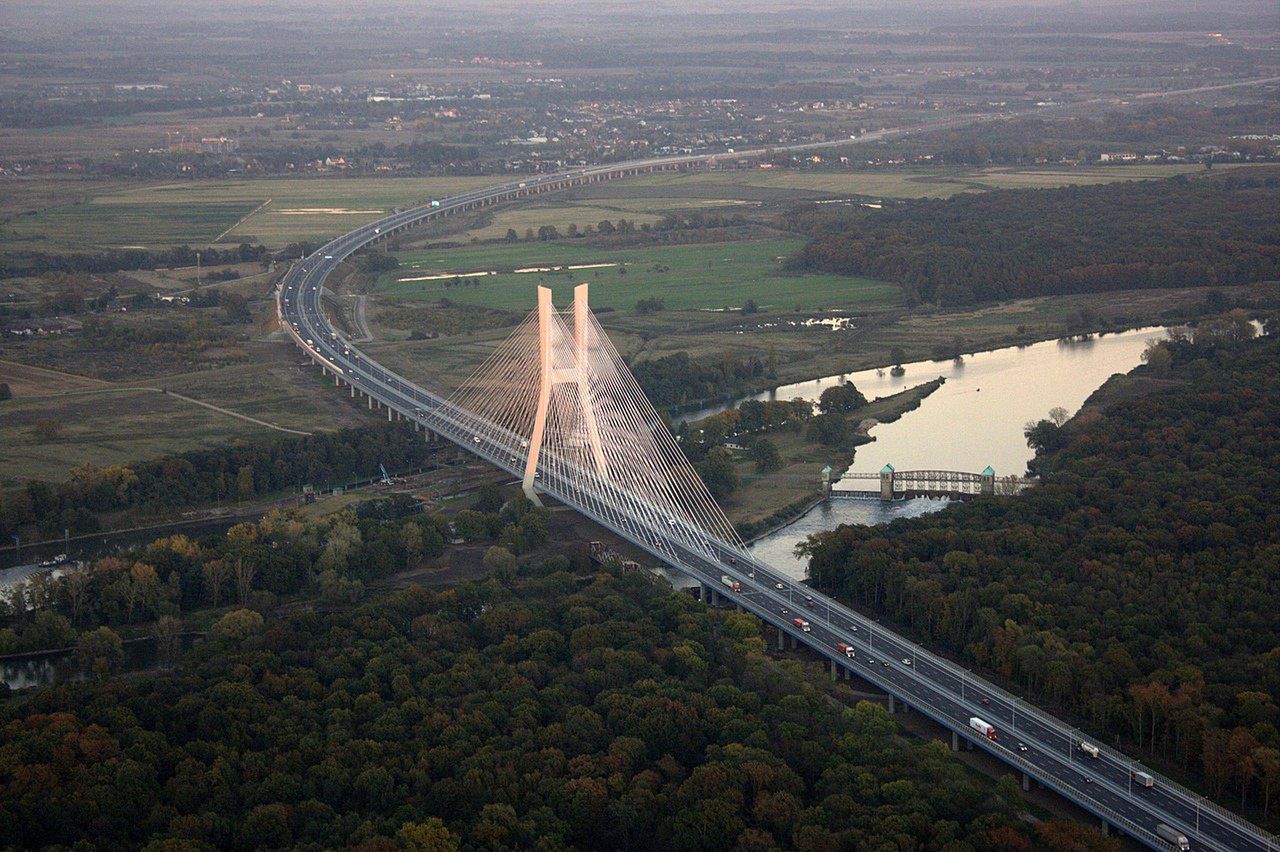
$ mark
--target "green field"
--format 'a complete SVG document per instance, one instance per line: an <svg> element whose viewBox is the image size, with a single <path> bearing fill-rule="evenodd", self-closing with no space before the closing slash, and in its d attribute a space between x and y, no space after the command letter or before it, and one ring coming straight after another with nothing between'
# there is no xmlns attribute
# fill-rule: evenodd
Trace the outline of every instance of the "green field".
<svg viewBox="0 0 1280 852"><path fill-rule="evenodd" d="M686 202L711 199L731 203L795 201L846 196L861 196L887 198L949 197L960 192L1023 187L1047 187L1166 177L1203 170L1198 164L1147 165L1074 168L1043 166L1034 167L946 168L903 168L876 170L814 171L750 169L687 174L667 173L589 187L573 194L578 197L595 200L649 199L656 205L660 199L681 199Z"/></svg>
<svg viewBox="0 0 1280 852"><path fill-rule="evenodd" d="M74 187L61 180L54 205L39 207L33 198L22 208L30 213L11 218L0 231L0 244L39 250L96 249L127 246L164 247L186 243L195 246L252 242L277 247L299 240L332 237L386 213L396 206L422 202L432 197L495 183L496 177L433 178L358 178L328 177L142 184L85 183L85 194L69 199Z"/></svg>
<svg viewBox="0 0 1280 852"><path fill-rule="evenodd" d="M365 178L332 176L153 183L117 182L56 177L16 179L6 186L6 198L0 202L0 248L50 251L85 250L130 246L159 248L187 243L196 246L258 242L277 248L294 241L332 237L402 205L497 182L498 176L427 178ZM462 234L461 239L501 238L509 227L523 235L525 228L551 223L562 229L625 217L644 224L669 211L715 208L751 210L766 205L856 196L891 198L941 197L996 188L1043 187L1162 177L1199 170L1194 165L1136 165L1074 169L1050 167L964 169L950 168L855 171L740 170L683 174L669 173L596 185L492 211L492 219Z"/></svg>
<svg viewBox="0 0 1280 852"><path fill-rule="evenodd" d="M772 239L726 243L603 249L568 242L497 245L444 250L400 253L402 268L380 280L380 293L398 299L438 300L444 296L455 302L521 311L532 309L536 301L535 289L539 284L552 287L557 304L569 301L575 284L591 283L591 305L631 311L639 300L654 297L662 299L667 309L718 309L741 306L751 298L762 309L884 305L897 303L900 290L894 285L869 279L825 274L787 274L781 270L782 260L803 243L797 239ZM412 281L407 278L489 272L498 274L463 279L466 283L454 285L451 279ZM597 267L557 272L517 272L513 269L601 265Z"/></svg>

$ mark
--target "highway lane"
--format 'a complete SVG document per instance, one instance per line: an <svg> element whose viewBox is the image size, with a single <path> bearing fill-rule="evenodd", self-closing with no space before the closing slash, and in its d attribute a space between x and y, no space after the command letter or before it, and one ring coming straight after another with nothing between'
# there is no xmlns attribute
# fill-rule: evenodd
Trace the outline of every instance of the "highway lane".
<svg viewBox="0 0 1280 852"><path fill-rule="evenodd" d="M1168 848L1151 833L1158 822L1174 825L1192 838L1195 849L1277 849L1274 839L1226 811L1160 777L1155 788L1141 788L1131 782L1131 770L1143 768L1105 747L1095 760L1080 750L1081 735L1065 724L825 596L797 584L733 546L713 542L691 530L663 522L660 511L619 493L602 493L583 485L587 481L558 466L540 471L540 487L583 512L833 660L994 753L1155 848ZM507 182L488 189L475 190L392 215L336 239L294 266L282 282L278 303L281 319L300 345L328 369L371 396L517 476L522 472L519 440L450 407L445 400L403 379L352 346L327 320L321 303L324 279L347 255L392 229L523 191L593 176L608 176L654 166L706 161L697 157L647 160ZM1000 738L991 742L967 727L970 716L979 716L997 727ZM725 573L742 583L742 593L734 593L719 581ZM836 648L837 642L854 646L856 656L851 660ZM801 631L790 620L797 616L809 621L810 631Z"/></svg>

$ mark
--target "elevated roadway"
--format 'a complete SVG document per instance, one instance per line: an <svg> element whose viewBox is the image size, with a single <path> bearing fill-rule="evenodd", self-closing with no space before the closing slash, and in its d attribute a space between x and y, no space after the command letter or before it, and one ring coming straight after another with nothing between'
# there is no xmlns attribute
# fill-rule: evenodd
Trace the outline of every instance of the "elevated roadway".
<svg viewBox="0 0 1280 852"><path fill-rule="evenodd" d="M1174 848L1155 833L1162 823L1190 837L1192 849L1280 851L1276 838L1219 806L1100 744L1095 758L1080 748L1093 738L836 601L800 585L731 543L706 546L705 538L605 484L584 488L582 481L541 470L538 487L692 577L828 659L833 667L848 669L1086 809L1103 821L1155 849ZM395 413L451 441L517 477L523 473L525 451L516 438L387 369L343 337L323 312L322 295L325 279L349 254L414 225L532 194L643 173L697 167L766 153L762 150L639 160L534 176L439 199L384 217L333 240L289 269L277 292L277 309L283 328L325 373ZM979 717L996 727L999 737L991 740L970 727L970 718ZM889 138L910 131L888 130L865 134L859 141ZM1138 771L1155 778L1155 786L1145 787L1134 779ZM739 584L737 593L721 582L726 575ZM850 144L850 140L837 140L802 148Z"/></svg>

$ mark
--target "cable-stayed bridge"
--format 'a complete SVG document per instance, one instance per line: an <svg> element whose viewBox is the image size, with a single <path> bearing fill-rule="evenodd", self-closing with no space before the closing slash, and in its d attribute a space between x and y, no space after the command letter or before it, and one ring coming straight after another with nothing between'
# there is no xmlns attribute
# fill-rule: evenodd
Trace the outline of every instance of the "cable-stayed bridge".
<svg viewBox="0 0 1280 852"><path fill-rule="evenodd" d="M798 583L751 556L684 457L588 309L585 285L566 314L552 307L549 292L540 293L538 307L449 400L420 387L380 365L341 336L322 311L323 281L346 256L395 232L435 218L537 192L644 172L694 166L713 158L686 157L632 162L538 177L468 192L388 216L336 239L291 267L280 285L276 303L282 327L323 371L392 416L411 420L431 436L442 436L522 480L527 491L551 496L605 526L778 629L778 640L804 644L827 659L833 675L852 672L953 731L953 740L967 738L1023 773L1024 787L1034 778L1100 817L1104 828L1113 827L1156 849L1176 848L1158 834L1161 827L1185 835L1197 850L1280 850L1277 839L1236 815L1100 744L1084 748L1093 738L841 604ZM999 733L992 739L970 724L976 716Z"/></svg>

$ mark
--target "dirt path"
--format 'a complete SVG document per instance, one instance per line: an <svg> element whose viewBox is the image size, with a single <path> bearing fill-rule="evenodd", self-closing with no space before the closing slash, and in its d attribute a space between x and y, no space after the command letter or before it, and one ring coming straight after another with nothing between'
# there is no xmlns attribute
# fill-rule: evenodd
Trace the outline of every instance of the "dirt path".
<svg viewBox="0 0 1280 852"><path fill-rule="evenodd" d="M354 313L354 322L358 332L362 336L354 342L362 343L372 342L374 337L368 324L366 315L367 295L359 295L354 297L356 301Z"/></svg>
<svg viewBox="0 0 1280 852"><path fill-rule="evenodd" d="M136 389L162 393L174 398L235 418L281 432L303 436L311 435L311 432L297 430L281 426L262 420L225 408L177 393L169 390L151 387Z"/></svg>
<svg viewBox="0 0 1280 852"><path fill-rule="evenodd" d="M218 243L229 234L265 208L274 200L269 197L266 201L244 216L209 243L212 245Z"/></svg>
<svg viewBox="0 0 1280 852"><path fill-rule="evenodd" d="M72 391L91 389L96 390L114 386L111 382L95 378L12 361L0 360L0 381L9 384L15 396L26 398L55 395Z"/></svg>

